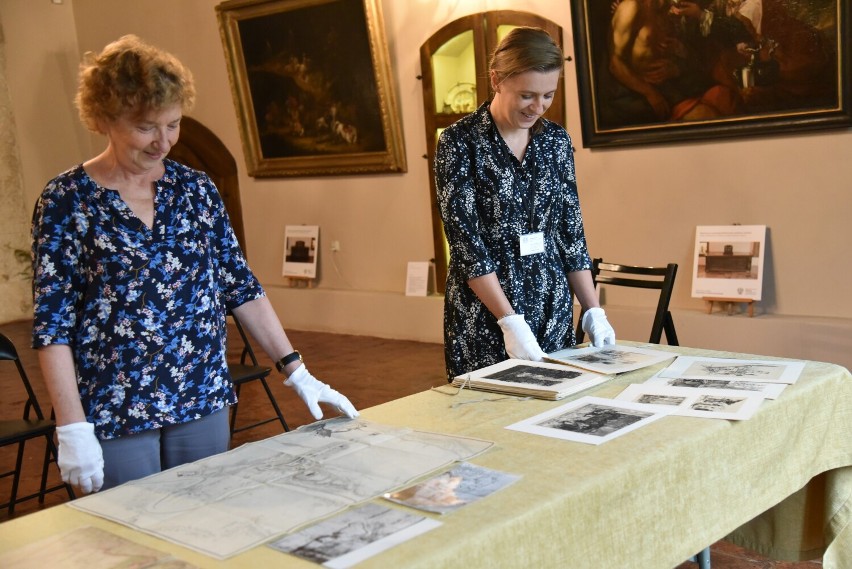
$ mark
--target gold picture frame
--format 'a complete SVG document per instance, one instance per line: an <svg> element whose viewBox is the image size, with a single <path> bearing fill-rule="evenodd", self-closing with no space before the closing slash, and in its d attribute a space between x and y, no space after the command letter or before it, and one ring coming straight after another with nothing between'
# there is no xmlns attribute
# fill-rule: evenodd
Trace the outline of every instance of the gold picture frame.
<svg viewBox="0 0 852 569"><path fill-rule="evenodd" d="M852 0L779 0L768 2L652 3L654 11L637 13L637 1L571 0L583 145L589 148L664 143L844 128L852 127ZM631 63L638 36L622 33L642 19L650 30L651 24L664 23L665 37L656 37L656 43L667 48L656 51L657 62L645 63L644 71ZM701 6L705 9L687 13L689 7Z"/></svg>
<svg viewBox="0 0 852 569"><path fill-rule="evenodd" d="M399 112L385 36L380 0L230 0L218 4L216 8L249 176L276 177L387 173L405 172L407 168Z"/></svg>

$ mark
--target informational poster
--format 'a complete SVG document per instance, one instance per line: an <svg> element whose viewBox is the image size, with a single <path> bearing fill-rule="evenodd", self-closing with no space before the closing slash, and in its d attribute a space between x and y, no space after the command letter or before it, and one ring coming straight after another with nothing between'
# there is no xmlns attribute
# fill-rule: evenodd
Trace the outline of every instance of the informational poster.
<svg viewBox="0 0 852 569"><path fill-rule="evenodd" d="M318 251L319 226L298 225L300 226L285 226L285 240L283 270L283 276L287 277L316 278L316 274Z"/></svg>
<svg viewBox="0 0 852 569"><path fill-rule="evenodd" d="M700 298L717 298L751 300L757 301L761 299L764 268L766 225L732 225L730 226L698 226L696 230L692 296Z"/></svg>
<svg viewBox="0 0 852 569"><path fill-rule="evenodd" d="M408 262L405 296L427 296L435 292L435 270L434 263L430 262L413 262Z"/></svg>

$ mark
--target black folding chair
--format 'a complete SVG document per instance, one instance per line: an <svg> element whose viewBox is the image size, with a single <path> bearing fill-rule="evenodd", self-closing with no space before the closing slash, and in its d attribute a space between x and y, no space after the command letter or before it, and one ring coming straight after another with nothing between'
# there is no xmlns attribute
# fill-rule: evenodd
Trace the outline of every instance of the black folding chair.
<svg viewBox="0 0 852 569"><path fill-rule="evenodd" d="M290 431L289 427L277 402L267 382L267 378L271 372L271 368L259 364L248 337L236 315L229 312L229 316L233 319L242 341L243 345L239 362L228 363L228 365L238 399L240 395L241 386L252 381L260 381L275 412L275 416L259 420L246 425L236 426L237 414L239 402L231 407L230 424L231 436L235 433L254 428L278 420L286 431Z"/></svg>
<svg viewBox="0 0 852 569"><path fill-rule="evenodd" d="M659 344L664 332L668 344L674 346L679 345L669 305L677 272L678 264L670 263L665 267L648 267L625 265L605 262L600 258L593 259L592 276L596 285L619 286L647 289L655 289L660 291L653 324L651 330L649 343ZM582 319L581 313L576 332L577 343L582 343L584 339L584 332L581 325Z"/></svg>
<svg viewBox="0 0 852 569"><path fill-rule="evenodd" d="M16 504L37 498L39 503L43 503L45 494L59 490L66 490L70 499L76 498L72 489L68 484L59 484L48 488L47 483L50 464L56 461L57 451L53 438L56 424L53 420L45 418L17 352L11 340L0 333L0 360L14 362L26 397L22 402L23 410L21 419L3 418L0 422L0 446L17 445L17 455L14 469L0 473L0 478L12 476L12 485L9 498L0 508L7 508L9 517L13 517ZM38 491L24 496L18 496L26 441L44 437L46 447L42 468L41 484ZM4 398L19 397L18 390L11 385L5 385ZM10 374L2 373L0 379L7 378Z"/></svg>

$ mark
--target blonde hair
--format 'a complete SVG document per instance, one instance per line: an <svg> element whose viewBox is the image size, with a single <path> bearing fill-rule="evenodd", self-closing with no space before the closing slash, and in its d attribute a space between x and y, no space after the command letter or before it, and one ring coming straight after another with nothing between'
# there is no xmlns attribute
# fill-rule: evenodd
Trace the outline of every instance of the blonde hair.
<svg viewBox="0 0 852 569"><path fill-rule="evenodd" d="M492 55L488 69L496 74L499 83L511 76L529 71L549 72L557 69L561 71L564 65L564 56L562 50L544 29L533 27L518 27L510 30L497 47Z"/></svg>
<svg viewBox="0 0 852 569"><path fill-rule="evenodd" d="M179 60L169 53L147 44L135 35L125 35L105 47L99 54L87 53L80 68L80 80L75 102L81 119L88 129L94 132L101 132L100 122L114 120L127 113L139 115L151 110L160 110L174 104L180 104L184 114L191 109L195 100L195 89L192 74Z"/></svg>

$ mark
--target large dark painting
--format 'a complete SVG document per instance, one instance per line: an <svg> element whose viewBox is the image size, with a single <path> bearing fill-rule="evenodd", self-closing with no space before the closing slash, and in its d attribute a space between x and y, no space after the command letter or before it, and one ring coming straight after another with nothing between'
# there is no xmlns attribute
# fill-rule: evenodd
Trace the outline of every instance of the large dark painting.
<svg viewBox="0 0 852 569"><path fill-rule="evenodd" d="M852 126L850 107L850 0L615 0L571 0L584 145L589 147L633 144Z"/></svg>
<svg viewBox="0 0 852 569"><path fill-rule="evenodd" d="M231 77L250 174L256 176L286 176L405 171L405 163L400 127L378 0L233 0L217 6Z"/></svg>

